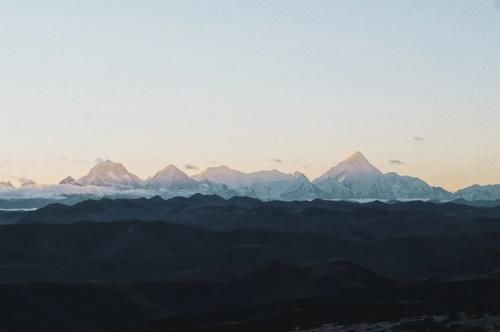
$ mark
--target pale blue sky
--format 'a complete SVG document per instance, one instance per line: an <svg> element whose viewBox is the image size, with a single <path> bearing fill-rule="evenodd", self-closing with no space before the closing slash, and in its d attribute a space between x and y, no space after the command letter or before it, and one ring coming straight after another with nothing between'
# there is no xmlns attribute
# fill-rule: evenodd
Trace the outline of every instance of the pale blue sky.
<svg viewBox="0 0 500 332"><path fill-rule="evenodd" d="M248 171L275 168L287 171L300 170L313 178L354 151L361 150L379 169L418 176L432 184L454 189L475 183L500 183L500 11L493 0L481 0L207 1L92 1L43 1L1 0L0 10L0 180L24 176L43 183L56 182L67 175L82 176L97 158L108 158L125 163L130 170L144 178L170 163L195 165L201 168L222 164ZM392 159L403 160L404 165L389 164Z"/></svg>

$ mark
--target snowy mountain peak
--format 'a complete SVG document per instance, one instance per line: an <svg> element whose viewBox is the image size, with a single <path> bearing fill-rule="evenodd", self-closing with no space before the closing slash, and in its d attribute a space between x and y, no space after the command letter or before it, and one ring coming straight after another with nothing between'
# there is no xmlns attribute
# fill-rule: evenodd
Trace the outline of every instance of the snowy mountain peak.
<svg viewBox="0 0 500 332"><path fill-rule="evenodd" d="M353 163L368 163L369 165L369 161L366 158L361 152L358 151L354 153L344 161L347 161Z"/></svg>
<svg viewBox="0 0 500 332"><path fill-rule="evenodd" d="M144 182L129 171L121 164L108 160L97 163L87 175L75 181L73 177L68 177L60 182L61 186L37 186L33 181L26 179L18 179L24 187L13 189L10 182L0 182L2 196L12 195L13 192L32 195L36 188L42 196L52 192L61 193L95 194L97 198L103 196L123 195L140 196L159 195L163 197L190 196L196 193L216 195L227 198L235 196L246 196L266 200L306 200L319 198L328 199L449 199L453 197L491 199L500 196L500 186L492 187L481 187L475 186L453 195L443 189L432 187L420 179L391 173L383 174L368 161L359 151L338 164L312 183L305 175L299 172L287 173L274 169L247 173L232 169L226 166L211 167L196 176L190 177L174 165L169 165ZM108 188L92 188L94 185Z"/></svg>
<svg viewBox="0 0 500 332"><path fill-rule="evenodd" d="M127 170L123 164L113 162L109 160L98 162L90 171L87 175L79 179L78 182L83 185L108 186L117 186L136 187L143 183L141 179Z"/></svg>
<svg viewBox="0 0 500 332"><path fill-rule="evenodd" d="M220 183L228 185L232 185L240 183L242 178L245 176L245 173L232 169L226 166L220 166L216 167L210 167L201 173L197 175L193 176L193 179L200 181L209 181L217 183Z"/></svg>
<svg viewBox="0 0 500 332"><path fill-rule="evenodd" d="M328 178L334 178L342 182L347 176L380 176L384 174L372 165L365 157L361 152L356 152L345 160L341 162L321 176L318 180Z"/></svg>
<svg viewBox="0 0 500 332"><path fill-rule="evenodd" d="M79 185L75 179L73 177L69 176L59 182L59 184L64 185Z"/></svg>
<svg viewBox="0 0 500 332"><path fill-rule="evenodd" d="M187 181L191 180L187 174L183 172L177 167L171 164L166 167L155 174L149 181L152 182L156 182L160 181L163 182L167 181L171 182L180 181Z"/></svg>
<svg viewBox="0 0 500 332"><path fill-rule="evenodd" d="M129 173L128 172L124 165L120 163L116 163L109 160L105 160L107 161L101 161L96 164L90 171L89 175L94 176L117 175L126 175Z"/></svg>
<svg viewBox="0 0 500 332"><path fill-rule="evenodd" d="M197 185L196 181L190 178L186 173L182 172L179 168L171 164L166 167L155 174L152 178L147 180L147 187L151 188L162 189L176 189L180 190L187 189L194 189Z"/></svg>

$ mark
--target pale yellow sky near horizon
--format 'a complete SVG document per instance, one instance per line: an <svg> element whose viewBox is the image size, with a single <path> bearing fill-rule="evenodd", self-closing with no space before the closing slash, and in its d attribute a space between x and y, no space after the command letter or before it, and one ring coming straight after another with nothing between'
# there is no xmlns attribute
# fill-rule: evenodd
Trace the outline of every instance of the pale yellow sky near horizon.
<svg viewBox="0 0 500 332"><path fill-rule="evenodd" d="M250 160L232 160L226 163L219 163L214 160L209 160L199 163L182 162L178 163L170 162L168 158L160 158L156 161L151 161L154 165L143 161L131 160L127 163L116 159L111 159L116 162L122 162L128 170L144 180L169 164L174 164L189 175L196 175L208 167L223 165L246 172L256 171L266 169L276 169L290 173L297 171L304 173L311 181L351 155L354 151L338 157L334 162L333 158L329 164L322 164L319 158L314 164L320 167L315 167L306 161L297 158L288 160L277 158L269 158L253 164ZM0 180L10 181L17 185L21 183L22 179L33 179L39 184L55 184L67 176L78 178L87 174L91 167L95 166L95 160L81 160L63 157L43 160L27 159L18 163L10 162L2 165L1 169L7 169L12 173L17 172L28 175L11 176L0 174ZM434 186L441 186L449 190L454 191L473 184L493 184L495 180L482 182L474 181L474 177L467 179L455 179L444 171L442 172L432 173L432 169L426 171L424 163L419 169L418 158L415 158L413 167L398 159L385 159L379 160L374 159L368 154L364 153L371 163L385 173L390 172L396 172L403 175L417 176ZM457 180L455 186L438 183L442 179ZM50 167L55 163L62 166L54 169ZM426 142L415 142L415 146ZM44 177L29 176L40 174ZM463 166L462 171L467 169Z"/></svg>
<svg viewBox="0 0 500 332"><path fill-rule="evenodd" d="M180 0L139 2L130 0L88 1L24 1L4 0L0 5L0 167L0 181L26 177L41 183L56 183L66 176L80 177L88 172L97 158L122 162L132 172L145 179L171 162L191 175L197 171L184 168L188 164L201 169L222 164L244 171L276 168L286 172L301 171L312 180L354 152L361 151L379 169L418 177L433 185L453 190L474 184L500 183L500 12L492 0L356 1L341 0L289 1L282 0L249 2Z"/></svg>

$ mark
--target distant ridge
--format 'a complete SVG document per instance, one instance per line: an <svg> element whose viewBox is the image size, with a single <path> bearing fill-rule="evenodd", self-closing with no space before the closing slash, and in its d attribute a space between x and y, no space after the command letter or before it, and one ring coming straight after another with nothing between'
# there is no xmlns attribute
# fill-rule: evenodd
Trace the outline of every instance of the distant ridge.
<svg viewBox="0 0 500 332"><path fill-rule="evenodd" d="M281 200L285 201L322 199L361 200L365 199L378 200L431 200L448 201L456 199L465 199L471 201L491 201L500 200L500 185L472 186L453 193L439 187L431 186L419 178L408 176L403 176L393 172L384 174L378 169L359 151L329 169L318 178L311 181L301 172L285 173L275 169L247 173L225 166L211 167L191 177L174 165L168 165L147 180L143 180L129 171L123 164L107 160L98 162L87 174L77 180L69 175L56 186L38 186L32 181L24 182L22 188L15 189L10 182L0 182L0 188L8 188L0 194L0 199L47 198L55 197L59 200L69 198L73 200L82 195L86 199L94 197L149 197L160 195L165 198L180 196L187 197L197 193L208 195L218 195L225 198L237 196L245 196L266 201L273 200Z"/></svg>

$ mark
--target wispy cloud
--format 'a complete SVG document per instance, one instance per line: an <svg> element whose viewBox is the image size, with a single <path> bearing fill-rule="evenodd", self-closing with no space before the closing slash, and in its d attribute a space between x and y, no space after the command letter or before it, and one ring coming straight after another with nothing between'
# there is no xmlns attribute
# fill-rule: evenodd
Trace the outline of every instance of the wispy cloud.
<svg viewBox="0 0 500 332"><path fill-rule="evenodd" d="M390 163L388 164L400 166L401 165L405 165L405 163L403 161L395 159L387 161Z"/></svg>
<svg viewBox="0 0 500 332"><path fill-rule="evenodd" d="M121 197L134 198L145 197L149 198L161 194L157 191L153 191L142 189L119 189L111 187L83 186L70 186L53 185L49 186L40 187L32 186L23 186L13 189L4 190L0 192L0 199L46 199L63 200L69 195L84 195L84 197L93 197L97 199L104 197L112 197L118 195Z"/></svg>
<svg viewBox="0 0 500 332"><path fill-rule="evenodd" d="M199 170L199 167L195 165L190 164L186 164L185 166L184 164L184 168L188 170Z"/></svg>
<svg viewBox="0 0 500 332"><path fill-rule="evenodd" d="M412 138L414 139L412 140L416 141L421 142L425 141L425 139L426 138L417 136Z"/></svg>

